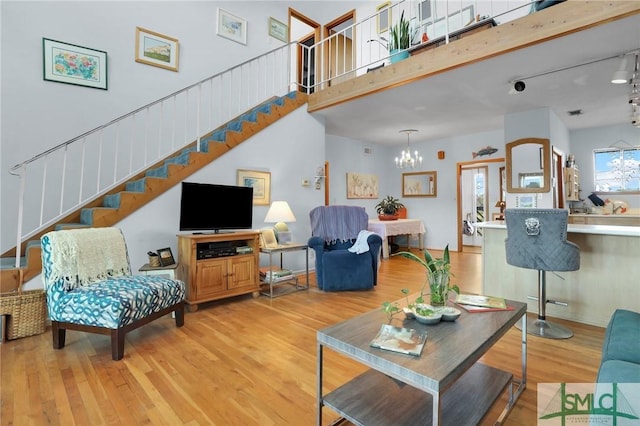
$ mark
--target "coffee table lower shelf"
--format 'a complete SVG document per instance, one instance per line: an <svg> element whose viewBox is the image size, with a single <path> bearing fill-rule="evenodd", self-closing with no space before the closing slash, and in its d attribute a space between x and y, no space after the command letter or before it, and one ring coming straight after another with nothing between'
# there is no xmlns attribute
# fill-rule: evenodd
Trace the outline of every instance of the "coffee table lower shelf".
<svg viewBox="0 0 640 426"><path fill-rule="evenodd" d="M356 425L395 425L432 425L432 396L428 393L397 380L375 370L369 370L323 397L322 403ZM504 371L493 368L477 362L470 368L445 392L441 396L442 425L478 424L484 416L513 380L513 375Z"/></svg>

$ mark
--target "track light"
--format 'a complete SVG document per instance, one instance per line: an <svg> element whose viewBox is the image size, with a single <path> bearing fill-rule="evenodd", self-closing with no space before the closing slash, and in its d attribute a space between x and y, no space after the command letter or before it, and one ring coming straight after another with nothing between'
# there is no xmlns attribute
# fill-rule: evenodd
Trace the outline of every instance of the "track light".
<svg viewBox="0 0 640 426"><path fill-rule="evenodd" d="M623 55L620 65L619 70L615 71L612 78L611 83L616 84L624 84L628 82L629 75L627 69L627 60L626 55Z"/></svg>

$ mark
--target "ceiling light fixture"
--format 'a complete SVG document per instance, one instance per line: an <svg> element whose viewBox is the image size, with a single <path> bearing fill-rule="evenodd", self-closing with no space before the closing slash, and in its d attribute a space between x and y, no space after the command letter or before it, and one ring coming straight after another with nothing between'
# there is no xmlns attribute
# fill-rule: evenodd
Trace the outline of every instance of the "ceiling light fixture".
<svg viewBox="0 0 640 426"><path fill-rule="evenodd" d="M623 55L621 60L619 70L615 71L612 78L611 83L616 84L624 84L628 82L629 76L627 68L627 59L626 55Z"/></svg>
<svg viewBox="0 0 640 426"><path fill-rule="evenodd" d="M421 157L416 149L412 155L410 145L410 134L419 131L415 129L406 129L399 132L407 134L407 149L402 151L400 157L396 157L395 160L396 167L401 168L414 168L418 165L422 164L422 155Z"/></svg>

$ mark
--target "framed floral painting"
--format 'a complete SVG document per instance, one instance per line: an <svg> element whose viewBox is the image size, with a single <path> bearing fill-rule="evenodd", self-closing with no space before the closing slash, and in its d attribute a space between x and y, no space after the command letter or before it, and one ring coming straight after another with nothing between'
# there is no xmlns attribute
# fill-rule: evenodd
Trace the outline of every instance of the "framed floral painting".
<svg viewBox="0 0 640 426"><path fill-rule="evenodd" d="M102 51L54 40L43 38L43 76L44 80L107 90L107 53Z"/></svg>

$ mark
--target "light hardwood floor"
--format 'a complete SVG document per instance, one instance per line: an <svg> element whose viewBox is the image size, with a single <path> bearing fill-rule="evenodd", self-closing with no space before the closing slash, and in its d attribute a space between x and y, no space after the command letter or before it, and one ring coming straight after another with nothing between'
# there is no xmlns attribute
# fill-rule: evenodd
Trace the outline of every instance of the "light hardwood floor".
<svg viewBox="0 0 640 426"><path fill-rule="evenodd" d="M151 424L190 425L315 425L316 387L316 330L379 307L383 301L402 299L400 289L406 287L417 293L423 281L423 272L417 264L406 259L393 257L380 266L378 287L373 291L326 293L317 290L312 279L312 289L270 300L266 297L253 298L249 295L204 305L197 312L186 314L184 327L178 329L168 316L127 334L123 361L112 361L108 337L68 331L66 348L56 351L52 349L50 332L1 344L1 425L98 425L102 424L125 425ZM506 421L506 425L531 425L536 423L536 383L553 382L594 382L597 372L604 329L560 320L574 330L574 338L557 341L532 337L528 339L528 387ZM482 358L482 362L508 370L520 377L520 331L513 329ZM473 253L451 253L454 282L467 292L478 292L481 275L481 255ZM333 389L365 370L363 366L326 349L324 382L327 390ZM338 416L325 407L324 418L327 424Z"/></svg>

